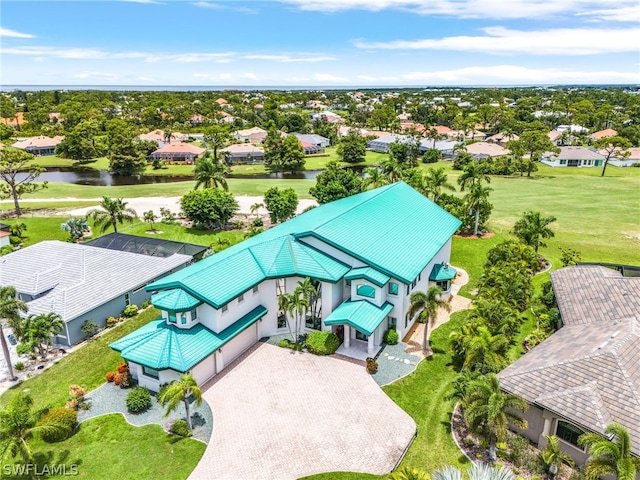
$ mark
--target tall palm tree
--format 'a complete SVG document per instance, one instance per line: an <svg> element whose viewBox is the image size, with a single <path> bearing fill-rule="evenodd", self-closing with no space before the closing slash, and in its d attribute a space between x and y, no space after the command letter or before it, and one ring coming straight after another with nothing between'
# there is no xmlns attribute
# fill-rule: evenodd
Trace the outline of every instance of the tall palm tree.
<svg viewBox="0 0 640 480"><path fill-rule="evenodd" d="M418 291L412 293L410 297L410 305L407 313L411 319L417 314L424 315L424 321L425 325L423 339L423 352L426 352L430 348L428 342L428 332L429 326L433 324L437 316L437 311L441 307L450 312L451 308L446 301L441 298L442 290L439 286L430 286L426 292Z"/></svg>
<svg viewBox="0 0 640 480"><path fill-rule="evenodd" d="M180 375L179 380L169 384L159 397L159 401L166 409L165 416L168 416L171 412L176 410L182 401L186 412L186 419L189 429L193 430L189 402L189 397L193 395L194 399L194 404L199 407L202 403L202 391L191 373Z"/></svg>
<svg viewBox="0 0 640 480"><path fill-rule="evenodd" d="M302 281L298 282L298 285L294 291L294 293L306 298L308 305L308 310L312 317L317 317L318 292L317 288L314 282L311 278L307 277Z"/></svg>
<svg viewBox="0 0 640 480"><path fill-rule="evenodd" d="M442 138L442 137L438 132L436 128L432 127L426 133L426 138L432 140L433 144L432 148L436 149L436 142Z"/></svg>
<svg viewBox="0 0 640 480"><path fill-rule="evenodd" d="M40 421L47 411L46 409L38 410L33 410L33 400L27 392L23 391L16 395L4 409L0 411L0 456L6 466L13 458L20 457L24 464L33 463L33 455L28 442L36 435L43 434L54 434L66 427L53 423L41 423Z"/></svg>
<svg viewBox="0 0 640 480"><path fill-rule="evenodd" d="M548 468L549 472L555 475L559 473L562 463L565 462L573 467L574 463L573 459L567 454L561 450L558 437L555 435L544 435L547 441L547 445L541 453L541 457L543 461Z"/></svg>
<svg viewBox="0 0 640 480"><path fill-rule="evenodd" d="M363 190L369 189L370 187L374 189L385 185L389 183L388 179L382 173L379 168L373 167L365 169L365 173L366 175L363 179Z"/></svg>
<svg viewBox="0 0 640 480"><path fill-rule="evenodd" d="M463 172L458 179L458 183L461 187L461 191L465 191L465 189L472 187L483 182L490 183L491 179L485 172L484 167L475 161L474 161L466 165Z"/></svg>
<svg viewBox="0 0 640 480"><path fill-rule="evenodd" d="M117 224L123 224L125 221L132 224L137 215L134 209L127 207L128 202L125 202L123 198L110 198L105 196L100 203L100 208L89 211L86 218L94 220L94 226L100 226L103 233L112 226L117 234Z"/></svg>
<svg viewBox="0 0 640 480"><path fill-rule="evenodd" d="M489 200L489 195L492 190L490 187L484 187L479 181L471 186L468 193L464 198L467 207L470 211L474 211L474 227L473 234L477 236L479 229L480 211L485 207L490 205Z"/></svg>
<svg viewBox="0 0 640 480"><path fill-rule="evenodd" d="M194 189L198 189L201 185L204 188L214 188L221 187L226 191L228 191L228 184L226 178L228 171L227 167L222 163L213 158L209 155L208 155L196 160L194 175L196 182Z"/></svg>
<svg viewBox="0 0 640 480"><path fill-rule="evenodd" d="M640 468L640 458L632 456L632 446L629 431L623 426L613 422L606 427L604 433L609 438L605 438L598 434L592 433L585 433L579 437L578 444L582 447L586 447L590 456L586 466L586 479L591 480L596 480L607 475L613 475L619 480L634 480Z"/></svg>
<svg viewBox="0 0 640 480"><path fill-rule="evenodd" d="M37 350L43 359L47 357L48 349L52 342L52 338L65 328L65 323L57 313L51 312L46 314L30 315L25 321L25 332L24 336L27 343Z"/></svg>
<svg viewBox="0 0 640 480"><path fill-rule="evenodd" d="M16 330L21 330L21 326L22 320L19 314L27 312L28 308L25 302L17 298L17 291L13 286L0 287L0 342L2 346L3 353L9 374L9 378L14 381L16 378L14 374L9 350L3 330L3 320L6 320L9 324L13 326L14 333L18 338L22 338L22 332Z"/></svg>
<svg viewBox="0 0 640 480"><path fill-rule="evenodd" d="M423 175L423 182L424 190L427 195L432 195L432 199L436 204L442 194L442 190L445 189L451 191L455 191L455 187L448 182L448 177L444 167L437 168L431 168Z"/></svg>
<svg viewBox="0 0 640 480"><path fill-rule="evenodd" d="M543 241L543 239L554 237L554 232L548 227L551 223L557 221L556 217L552 216L543 217L540 212L527 211L523 215L514 225L512 233L525 244L533 247L537 254L540 247L544 247L548 246Z"/></svg>
<svg viewBox="0 0 640 480"><path fill-rule="evenodd" d="M525 412L529 404L523 399L515 395L503 392L500 388L499 380L494 373L490 373L470 383L467 389L467 394L463 404L465 411L465 419L471 431L484 437L490 442L489 457L491 461L496 461L496 442L505 440L507 433L507 427L509 423L521 428L527 428L527 422L514 412Z"/></svg>
<svg viewBox="0 0 640 480"><path fill-rule="evenodd" d="M507 366L507 362L505 358L509 346L509 342L506 336L502 334L492 335L488 327L484 325L477 326L476 334L464 341L465 357L463 368L468 369L474 368L478 364L482 373L491 372L498 372Z"/></svg>

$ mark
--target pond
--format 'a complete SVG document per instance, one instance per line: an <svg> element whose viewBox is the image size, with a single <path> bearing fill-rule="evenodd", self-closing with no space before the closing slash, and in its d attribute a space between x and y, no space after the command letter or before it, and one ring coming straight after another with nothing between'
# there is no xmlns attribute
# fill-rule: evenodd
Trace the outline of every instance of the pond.
<svg viewBox="0 0 640 480"><path fill-rule="evenodd" d="M54 183L62 183L93 186L119 186L193 181L193 175L155 175L151 174L125 175L114 175L106 171L83 167L47 167L45 172L39 175L37 181L46 181ZM306 170L301 172L287 173L229 174L227 178L234 179L302 179L314 180L323 170ZM360 165L346 167L362 175L365 167ZM25 178L26 174L18 174L17 180Z"/></svg>

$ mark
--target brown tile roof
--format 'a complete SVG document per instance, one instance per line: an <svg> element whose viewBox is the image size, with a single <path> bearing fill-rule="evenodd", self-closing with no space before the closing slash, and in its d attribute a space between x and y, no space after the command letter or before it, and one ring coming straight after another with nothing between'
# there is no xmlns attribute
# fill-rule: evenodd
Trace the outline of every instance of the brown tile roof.
<svg viewBox="0 0 640 480"><path fill-rule="evenodd" d="M630 431L636 455L640 453L640 318L609 319L598 322L570 325L564 327L504 370L499 374L501 385L506 391L515 393L531 403L553 412L586 429L602 434L609 423L619 422Z"/></svg>
<svg viewBox="0 0 640 480"><path fill-rule="evenodd" d="M490 157L506 155L510 153L510 151L495 143L481 142L476 142L466 146L466 150L471 154L482 155L482 154L490 156Z"/></svg>
<svg viewBox="0 0 640 480"><path fill-rule="evenodd" d="M11 146L20 149L25 149L29 147L43 148L50 147L54 147L58 145L64 138L64 136L56 136L52 138L45 136L36 136L15 143Z"/></svg>
<svg viewBox="0 0 640 480"><path fill-rule="evenodd" d="M640 314L640 277L624 277L618 272L606 267L590 265L579 265L558 270L551 273L551 278L562 320L564 325L584 324L612 319L631 317Z"/></svg>
<svg viewBox="0 0 640 480"><path fill-rule="evenodd" d="M220 150L222 152L226 152L240 154L247 153L245 154L256 153L264 153L264 149L262 147L258 147L251 144L245 143L240 144L232 144L227 147Z"/></svg>
<svg viewBox="0 0 640 480"><path fill-rule="evenodd" d="M611 128L607 129L595 132L589 135L589 138L596 139L598 139L608 137L614 137L618 135L618 132L615 130Z"/></svg>
<svg viewBox="0 0 640 480"><path fill-rule="evenodd" d="M188 143L178 142L180 143L174 143L168 144L156 150L152 154L183 153L188 153L192 154L199 155L205 152L205 149Z"/></svg>

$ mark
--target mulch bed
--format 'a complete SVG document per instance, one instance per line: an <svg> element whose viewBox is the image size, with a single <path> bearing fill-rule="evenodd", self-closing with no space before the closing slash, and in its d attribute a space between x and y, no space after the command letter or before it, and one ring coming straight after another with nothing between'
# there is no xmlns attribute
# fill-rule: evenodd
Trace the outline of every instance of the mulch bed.
<svg viewBox="0 0 640 480"><path fill-rule="evenodd" d="M487 233L477 235L469 234L457 234L453 236L460 238L475 239L487 239L492 237L495 235L494 232L485 232Z"/></svg>

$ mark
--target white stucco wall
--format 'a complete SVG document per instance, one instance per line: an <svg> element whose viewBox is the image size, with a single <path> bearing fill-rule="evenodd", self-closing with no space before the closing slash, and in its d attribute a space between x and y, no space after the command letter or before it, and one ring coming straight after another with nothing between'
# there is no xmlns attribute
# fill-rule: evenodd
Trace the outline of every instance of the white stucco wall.
<svg viewBox="0 0 640 480"><path fill-rule="evenodd" d="M335 259L353 268L368 266L361 261L334 247L315 237L307 236L298 239L298 240L311 246L325 253Z"/></svg>

